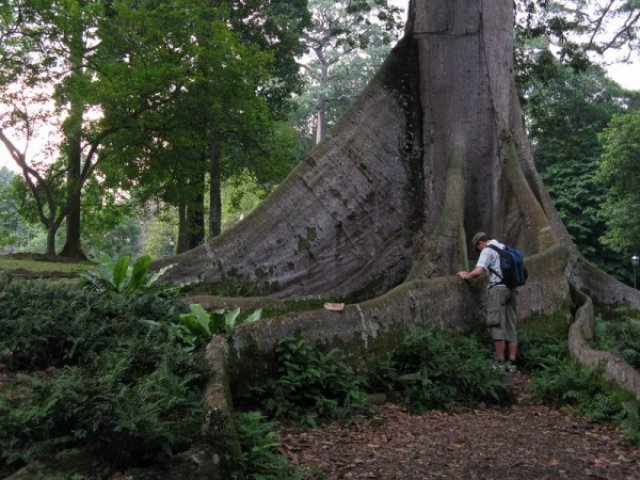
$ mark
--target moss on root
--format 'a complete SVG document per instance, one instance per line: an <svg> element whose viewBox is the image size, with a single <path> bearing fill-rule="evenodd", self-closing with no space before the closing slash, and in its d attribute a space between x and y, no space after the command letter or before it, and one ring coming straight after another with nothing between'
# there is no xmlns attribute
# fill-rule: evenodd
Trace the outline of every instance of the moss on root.
<svg viewBox="0 0 640 480"><path fill-rule="evenodd" d="M540 313L534 313L520 326L521 330L533 336L539 337L550 336L560 338L566 338L573 319L572 311L574 306L569 297L562 306L553 313L549 315Z"/></svg>

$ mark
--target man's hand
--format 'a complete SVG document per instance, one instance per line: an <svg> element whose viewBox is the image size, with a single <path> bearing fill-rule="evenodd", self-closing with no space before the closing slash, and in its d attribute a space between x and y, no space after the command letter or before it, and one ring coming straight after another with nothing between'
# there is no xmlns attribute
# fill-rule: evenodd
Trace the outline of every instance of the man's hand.
<svg viewBox="0 0 640 480"><path fill-rule="evenodd" d="M470 271L469 272L463 271L458 272L457 275L464 280L469 280L474 278L479 277L484 274L484 269L481 267L477 266L477 267Z"/></svg>

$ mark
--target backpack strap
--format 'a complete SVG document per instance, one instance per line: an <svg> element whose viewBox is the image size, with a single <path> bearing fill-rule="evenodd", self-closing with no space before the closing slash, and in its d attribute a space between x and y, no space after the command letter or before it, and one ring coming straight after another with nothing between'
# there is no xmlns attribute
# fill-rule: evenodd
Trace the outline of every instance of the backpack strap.
<svg viewBox="0 0 640 480"><path fill-rule="evenodd" d="M500 282L494 285L504 284L504 276L499 273L490 267L488 267L489 271L490 271L499 278L500 278ZM501 258L503 250L495 245L488 244L487 247L490 248L498 253Z"/></svg>

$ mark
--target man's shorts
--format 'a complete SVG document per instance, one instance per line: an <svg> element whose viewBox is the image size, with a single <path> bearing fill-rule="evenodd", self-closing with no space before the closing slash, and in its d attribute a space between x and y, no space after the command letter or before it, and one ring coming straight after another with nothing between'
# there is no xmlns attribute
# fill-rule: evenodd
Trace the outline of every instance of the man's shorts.
<svg viewBox="0 0 640 480"><path fill-rule="evenodd" d="M517 331L516 302L516 292L504 286L494 286L488 290L486 319L491 331L492 340L504 340L510 342L518 342Z"/></svg>

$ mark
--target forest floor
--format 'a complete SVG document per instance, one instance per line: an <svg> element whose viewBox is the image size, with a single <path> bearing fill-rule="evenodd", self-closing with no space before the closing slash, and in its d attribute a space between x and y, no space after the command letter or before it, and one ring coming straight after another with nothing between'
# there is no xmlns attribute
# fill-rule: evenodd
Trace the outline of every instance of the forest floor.
<svg viewBox="0 0 640 480"><path fill-rule="evenodd" d="M518 372L510 379L519 401L511 407L502 408L487 406L455 412L429 411L422 415L409 414L401 405L388 403L376 408L368 418L360 423L348 425L333 423L311 430L285 428L282 432L283 453L294 463L310 467L306 479L328 479L424 480L433 479L464 480L537 480L577 479L640 480L640 449L627 444L622 433L612 427L573 416L567 411L537 404L532 401L528 375Z"/></svg>

